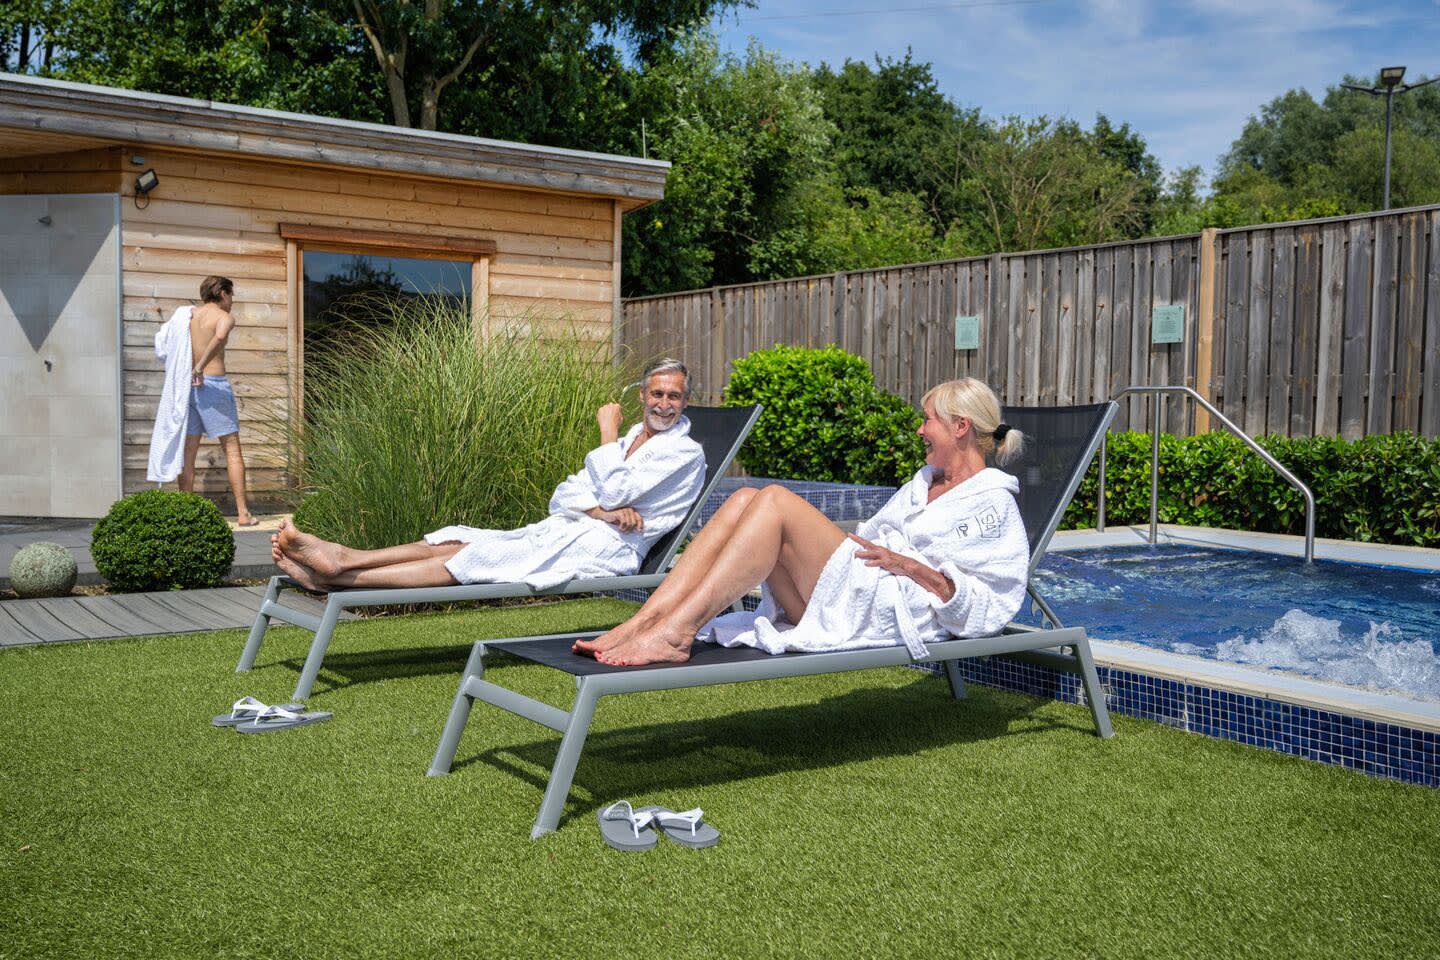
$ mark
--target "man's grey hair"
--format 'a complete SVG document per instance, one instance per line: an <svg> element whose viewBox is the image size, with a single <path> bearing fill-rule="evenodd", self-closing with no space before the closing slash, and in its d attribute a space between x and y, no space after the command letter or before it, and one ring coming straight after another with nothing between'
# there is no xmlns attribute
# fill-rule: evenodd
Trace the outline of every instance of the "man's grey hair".
<svg viewBox="0 0 1440 960"><path fill-rule="evenodd" d="M687 399L691 396L691 379L687 368L684 363L676 359L667 357L653 362L646 367L642 376L641 383L642 389L648 388L648 383L652 376L664 373L680 373L684 378L684 394Z"/></svg>

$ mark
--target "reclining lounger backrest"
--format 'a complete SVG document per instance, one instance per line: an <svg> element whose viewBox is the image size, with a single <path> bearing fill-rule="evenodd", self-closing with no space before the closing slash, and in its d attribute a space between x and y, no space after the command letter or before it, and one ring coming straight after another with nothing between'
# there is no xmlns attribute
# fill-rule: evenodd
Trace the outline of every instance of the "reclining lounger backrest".
<svg viewBox="0 0 1440 960"><path fill-rule="evenodd" d="M659 539L651 548L639 570L640 575L663 573L685 537L692 533L692 526L707 500L726 471L761 412L762 405L737 407L712 407L688 405L684 414L691 420L690 437L702 445L706 463L706 473L702 491L679 526Z"/></svg>
<svg viewBox="0 0 1440 960"><path fill-rule="evenodd" d="M1049 542L1102 441L1118 406L1113 401L1097 404L1055 407L1003 407L1003 420L1024 433L1026 440L1023 456L1001 468L1019 478L1020 490L1017 501L1031 545L1031 574L1042 559Z"/></svg>

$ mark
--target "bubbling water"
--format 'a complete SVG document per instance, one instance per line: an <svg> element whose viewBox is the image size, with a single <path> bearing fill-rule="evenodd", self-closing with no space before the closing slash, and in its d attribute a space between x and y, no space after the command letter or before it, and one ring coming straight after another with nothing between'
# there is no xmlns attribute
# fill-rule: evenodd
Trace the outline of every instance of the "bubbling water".
<svg viewBox="0 0 1440 960"><path fill-rule="evenodd" d="M1217 644L1212 656L1221 661L1294 671L1337 682L1376 689L1401 690L1429 699L1440 700L1440 658L1427 640L1405 640L1400 630L1387 622L1370 622L1370 628L1357 640L1343 636L1340 621L1315 616L1292 608L1253 641L1240 634Z"/></svg>

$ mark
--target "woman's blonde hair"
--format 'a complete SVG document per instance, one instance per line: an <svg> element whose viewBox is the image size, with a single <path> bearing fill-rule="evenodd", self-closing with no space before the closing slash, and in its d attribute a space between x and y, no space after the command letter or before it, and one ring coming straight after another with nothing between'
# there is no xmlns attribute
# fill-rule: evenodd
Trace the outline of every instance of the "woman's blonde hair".
<svg viewBox="0 0 1440 960"><path fill-rule="evenodd" d="M970 419L981 454L998 465L1004 465L1014 460L1023 452L1024 434L1002 423L999 400L987 384L975 378L963 378L944 382L930 389L922 399L922 404L933 403L936 414L949 424L961 417Z"/></svg>

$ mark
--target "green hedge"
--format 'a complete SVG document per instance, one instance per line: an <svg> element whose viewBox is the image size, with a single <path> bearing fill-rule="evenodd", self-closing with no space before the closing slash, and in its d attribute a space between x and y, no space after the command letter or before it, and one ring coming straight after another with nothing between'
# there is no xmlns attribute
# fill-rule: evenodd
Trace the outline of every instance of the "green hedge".
<svg viewBox="0 0 1440 960"><path fill-rule="evenodd" d="M231 568L236 546L230 529L214 502L193 493L152 489L138 492L116 501L94 528L90 550L98 571L117 590L128 592L206 588L218 586Z"/></svg>
<svg viewBox="0 0 1440 960"><path fill-rule="evenodd" d="M1324 437L1307 438L1261 437L1257 442L1311 488L1316 500L1316 536L1351 540L1440 547L1440 441L1405 432L1367 437L1354 442ZM1162 434L1160 446L1158 518L1165 523L1295 534L1304 533L1304 498L1239 440L1223 432L1183 438ZM1131 432L1109 436L1106 493L1106 524L1149 523L1150 436ZM1098 456L1066 513L1064 527L1094 527L1098 484Z"/></svg>
<svg viewBox="0 0 1440 960"><path fill-rule="evenodd" d="M736 361L723 395L726 405L764 404L764 412L737 457L741 465L752 475L803 480L898 485L908 480L924 461L923 445L916 432L921 422L918 412L902 399L878 389L867 361L835 347L815 349L778 345L771 349L757 350Z"/></svg>

